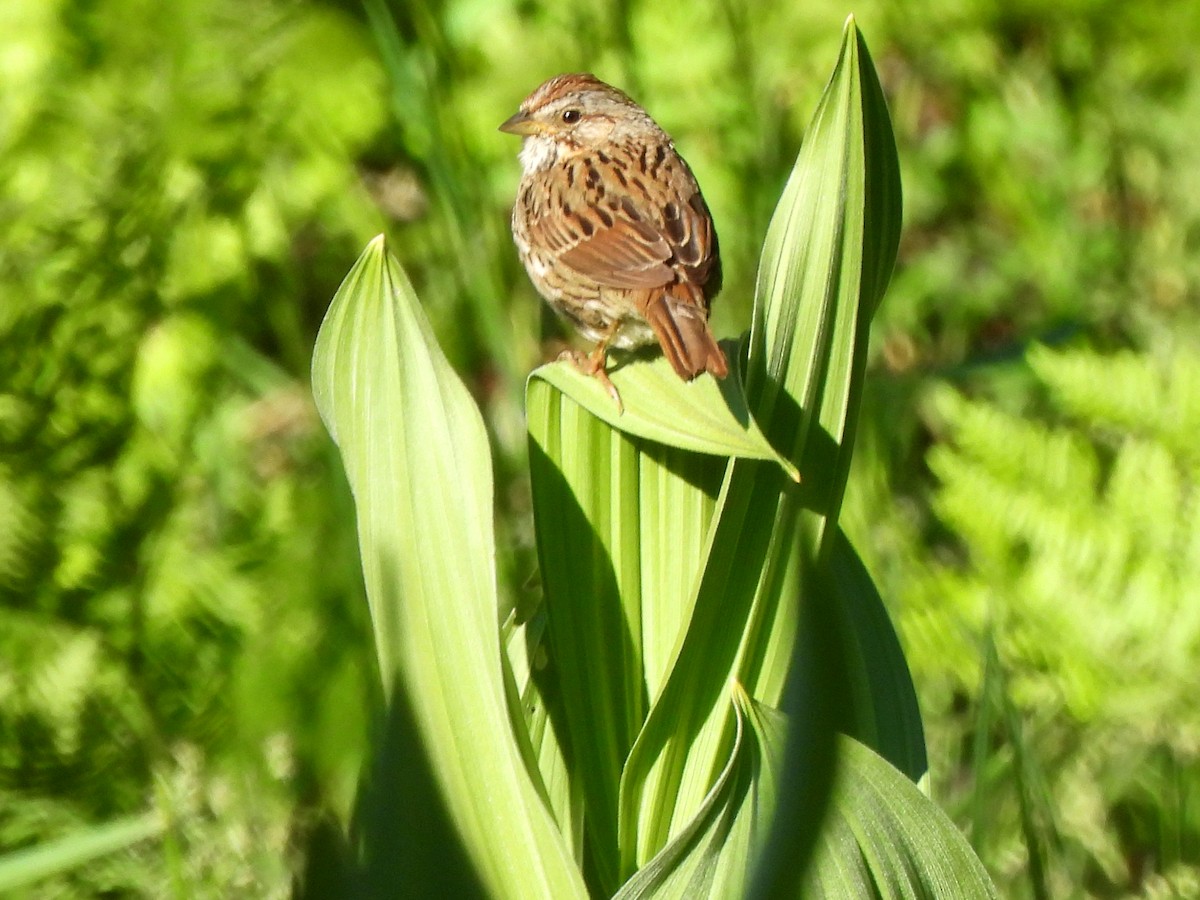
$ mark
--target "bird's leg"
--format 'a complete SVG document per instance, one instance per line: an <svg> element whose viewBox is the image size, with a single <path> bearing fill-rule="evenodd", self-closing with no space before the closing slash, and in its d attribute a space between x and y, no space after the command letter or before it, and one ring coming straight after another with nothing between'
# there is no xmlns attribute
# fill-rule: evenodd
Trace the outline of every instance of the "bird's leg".
<svg viewBox="0 0 1200 900"><path fill-rule="evenodd" d="M560 359L568 359L584 374L596 379L615 403L619 414L623 414L624 408L618 391L606 372L606 357L608 344L615 336L621 324L620 320L615 320L598 341L589 355L576 350L568 350L560 355Z"/></svg>
<svg viewBox="0 0 1200 900"><path fill-rule="evenodd" d="M615 403L619 414L623 413L624 409L619 393L606 372L606 361L607 345L612 336L611 334L599 341L587 359L585 372L598 380Z"/></svg>

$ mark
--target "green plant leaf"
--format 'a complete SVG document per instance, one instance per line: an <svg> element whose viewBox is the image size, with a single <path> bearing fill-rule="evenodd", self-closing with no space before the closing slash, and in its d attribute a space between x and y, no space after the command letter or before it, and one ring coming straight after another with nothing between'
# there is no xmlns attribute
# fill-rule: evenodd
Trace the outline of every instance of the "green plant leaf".
<svg viewBox="0 0 1200 900"><path fill-rule="evenodd" d="M837 632L842 641L844 655L840 677L843 696L838 730L855 738L881 755L917 784L926 776L928 769L923 728L915 687L897 635L878 591L854 548L838 528L830 557L829 569L838 617Z"/></svg>
<svg viewBox="0 0 1200 900"><path fill-rule="evenodd" d="M596 876L605 891L618 887L617 814L618 785L629 749L644 719L649 696L658 691L687 620L711 516L727 459L655 444L624 434L590 413L545 379L532 378L527 386L530 467L539 559L545 599L550 667L560 702L552 707L573 758L572 770L586 800L588 834Z"/></svg>
<svg viewBox="0 0 1200 900"><path fill-rule="evenodd" d="M740 346L731 340L722 342L731 370L729 376L720 380L704 375L688 383L678 378L664 357L618 366L608 373L622 400L623 414L596 379L586 375L569 362L559 362L539 367L530 377L546 381L617 430L665 445L712 455L776 461L793 480L800 481L800 474L792 462L779 454L766 439L749 411L739 370Z"/></svg>
<svg viewBox="0 0 1200 900"><path fill-rule="evenodd" d="M718 771L734 734L727 701L721 702L729 684L738 678L743 640L756 607L771 602L780 613L772 626L794 633L797 592L796 566L770 564L766 554L773 548L776 560L788 559L799 547L794 506L775 511L782 492L798 489L776 468L752 461L737 480L739 462L734 462L718 496L713 523L703 545L702 576L691 602L686 634L673 652L668 674L631 752L622 779L621 836L624 868L629 872L656 854L695 814L711 786L711 773ZM771 688L777 699L783 683ZM771 546L775 534L784 546Z"/></svg>
<svg viewBox="0 0 1200 900"><path fill-rule="evenodd" d="M362 560L385 691L404 690L443 799L485 886L497 897L568 897L585 895L579 871L550 813L522 716L513 714L507 658L501 648L495 579L491 463L484 425L478 409L440 351L404 273L378 237L372 241L338 290L318 336L313 363L313 389L321 415L338 445L355 500Z"/></svg>
<svg viewBox="0 0 1200 900"><path fill-rule="evenodd" d="M796 895L815 898L880 897L920 897L932 900L970 900L1000 896L966 840L942 810L901 773L874 752L848 737L840 745L839 766L831 809L805 887Z"/></svg>
<svg viewBox="0 0 1200 900"><path fill-rule="evenodd" d="M578 781L574 779L563 748L550 716L550 704L556 700L542 691L535 671L546 663L546 617L543 610L527 622L518 625L516 611L509 614L503 630L506 652L511 662L519 706L525 718L532 747L554 817L576 859L583 859L583 796Z"/></svg>
<svg viewBox="0 0 1200 900"><path fill-rule="evenodd" d="M771 820L776 798L776 772L786 735L786 722L780 713L754 703L738 685L733 686L733 706L736 728L729 759L691 822L622 887L615 900L642 898L725 898L745 895L762 832Z"/></svg>
<svg viewBox="0 0 1200 900"><path fill-rule="evenodd" d="M901 190L895 141L883 94L868 51L852 17L847 20L840 56L810 125L803 146L768 229L759 268L747 363L747 396L758 421L770 421L768 435L773 445L804 467L821 472L825 490L819 508L836 520L848 470L866 361L870 321L887 286L896 259L901 223Z"/></svg>
<svg viewBox="0 0 1200 900"><path fill-rule="evenodd" d="M778 707L795 643L804 559L827 563L849 464L865 362L868 327L894 262L898 239L900 189L894 141L878 80L852 19L848 20L840 56L768 232L761 263L747 366L746 394L772 445L795 462L806 480L791 486L755 461L733 461L717 504L688 633L632 751L622 780L621 839L626 871L649 858L694 815L732 739L732 724L721 694L726 684L736 679L756 701Z"/></svg>
<svg viewBox="0 0 1200 900"><path fill-rule="evenodd" d="M994 898L997 892L961 833L938 807L899 771L866 747L847 737L839 741L838 765L827 823L817 840L812 868L806 873L793 854L785 857L786 877L772 884L773 892L754 896L863 897ZM733 711L737 728L729 757L693 820L623 886L616 898L717 898L747 896L765 831L782 797L777 775L795 761L784 755L796 749L788 738L788 720L782 713L752 701L735 685Z"/></svg>
<svg viewBox="0 0 1200 900"><path fill-rule="evenodd" d="M860 736L898 761L915 783L925 772L925 749L915 692L899 643L877 591L845 536L836 528L828 565L806 564L802 570L804 603L784 701L790 724L787 744L777 768L781 771L776 813L762 844L751 897L766 898L797 895L807 866L817 852L834 780L838 733Z"/></svg>
<svg viewBox="0 0 1200 900"><path fill-rule="evenodd" d="M165 826L159 813L146 813L99 825L35 846L0 856L0 892L12 891L29 886L43 879L69 871L101 857L124 850L138 843L161 834Z"/></svg>

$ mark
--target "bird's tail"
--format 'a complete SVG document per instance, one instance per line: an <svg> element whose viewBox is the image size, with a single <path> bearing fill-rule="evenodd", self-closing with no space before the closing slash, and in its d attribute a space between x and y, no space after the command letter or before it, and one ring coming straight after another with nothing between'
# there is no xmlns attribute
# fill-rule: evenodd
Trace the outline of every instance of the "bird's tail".
<svg viewBox="0 0 1200 900"><path fill-rule="evenodd" d="M673 286L679 293L685 293L685 299L671 293L659 292L648 301L645 317L656 335L665 356L679 376L685 380L692 380L705 370L720 379L728 375L728 364L725 356L708 326L706 304L700 289L692 285L680 284Z"/></svg>

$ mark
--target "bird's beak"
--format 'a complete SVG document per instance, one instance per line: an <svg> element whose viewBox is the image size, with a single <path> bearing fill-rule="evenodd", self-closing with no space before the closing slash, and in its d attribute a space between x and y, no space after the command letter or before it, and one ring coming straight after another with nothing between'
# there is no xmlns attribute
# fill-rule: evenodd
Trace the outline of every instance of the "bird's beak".
<svg viewBox="0 0 1200 900"><path fill-rule="evenodd" d="M541 124L531 118L525 113L520 111L503 122L499 127L499 131L522 136L528 136L540 133L544 130Z"/></svg>

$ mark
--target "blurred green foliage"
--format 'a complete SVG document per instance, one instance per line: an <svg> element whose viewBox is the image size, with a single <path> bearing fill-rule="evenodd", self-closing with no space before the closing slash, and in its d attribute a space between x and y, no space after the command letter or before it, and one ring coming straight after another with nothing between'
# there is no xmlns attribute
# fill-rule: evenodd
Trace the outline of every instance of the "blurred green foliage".
<svg viewBox="0 0 1200 900"><path fill-rule="evenodd" d="M127 886L147 896L165 896L172 877L224 897L256 872L285 887L288 820L326 803L345 807L363 742L372 675L348 503L307 392L305 374L315 328L346 264L380 222L353 165L384 124L383 75L360 24L330 8L188 0L167 5L136 0L90 3L13 0L0 11L0 430L0 843L11 848L156 803L172 813L175 865L161 848L77 874L69 883L79 895ZM225 845L238 827L255 835L236 849Z"/></svg>
<svg viewBox="0 0 1200 900"><path fill-rule="evenodd" d="M747 327L757 250L849 8L827 1L775 6L740 0L497 3L490 0L236 3L232 0L6 0L0 7L0 763L0 848L21 846L151 804L177 813L167 842L78 872L40 894L284 895L287 850L323 807L345 810L367 736L374 678L348 497L309 398L306 369L317 324L338 282L371 234L389 229L448 353L484 406L495 443L503 589L517 599L530 590L534 572L520 400L523 377L565 335L536 299L512 253L506 217L518 174L515 142L494 129L543 77L583 68L628 88L674 136L713 206L728 274L714 317L722 336ZM900 144L907 210L901 262L876 321L874 361L843 521L896 614L929 725L934 793L965 827L1006 896L1193 897L1200 875L1197 692L1195 362L1200 333L1200 68L1200 5L1079 0L1056 5L955 0L894 4L872 1L852 8L875 53Z"/></svg>

